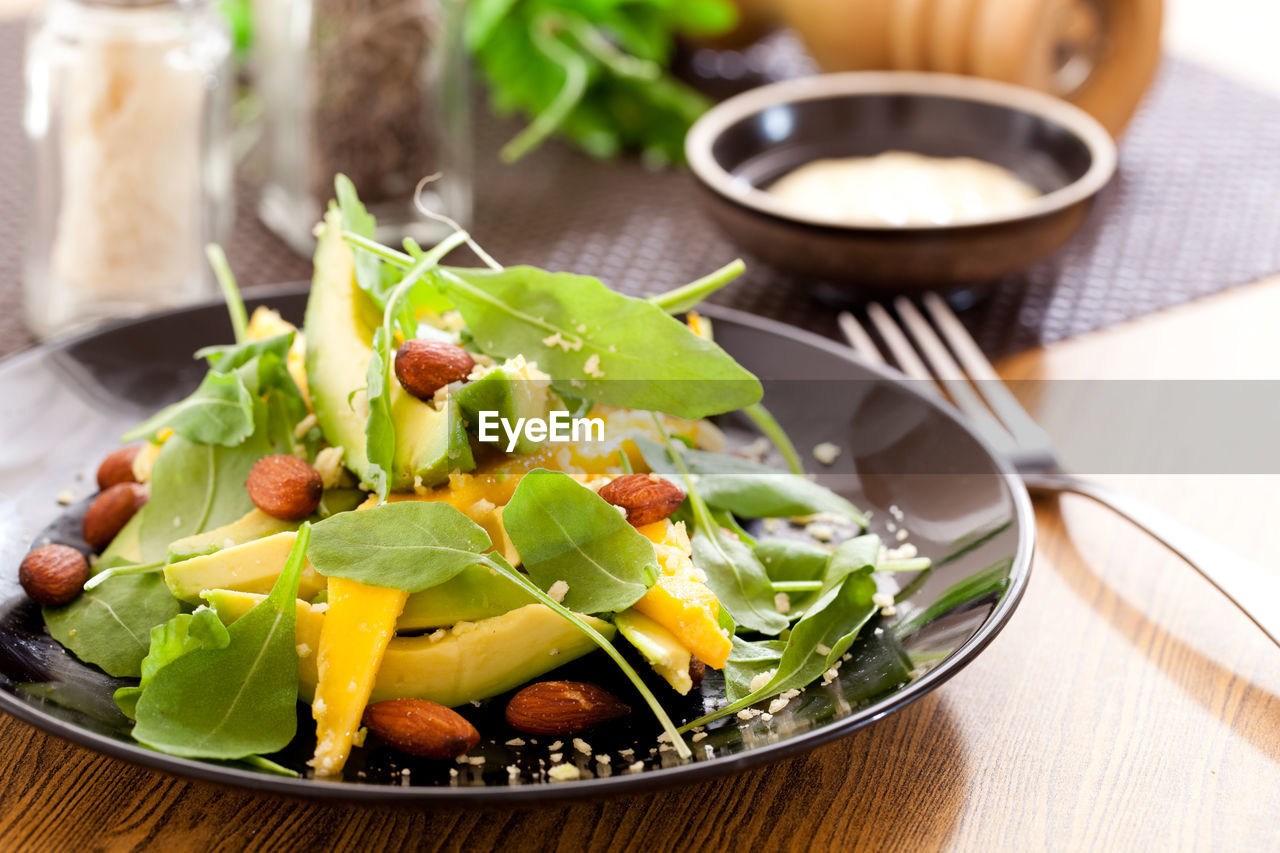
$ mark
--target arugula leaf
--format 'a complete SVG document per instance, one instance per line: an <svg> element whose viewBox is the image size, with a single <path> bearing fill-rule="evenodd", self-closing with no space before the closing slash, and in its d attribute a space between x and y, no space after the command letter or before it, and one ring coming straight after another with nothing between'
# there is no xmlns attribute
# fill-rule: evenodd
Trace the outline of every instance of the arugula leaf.
<svg viewBox="0 0 1280 853"><path fill-rule="evenodd" d="M496 270L441 267L441 286L466 321L478 348L497 359L524 355L552 376L555 389L607 405L659 411L688 419L732 411L757 402L763 393L759 381L714 343L702 339L653 303L614 292L596 278L521 266Z"/></svg>
<svg viewBox="0 0 1280 853"><path fill-rule="evenodd" d="M766 539L758 542L755 547L755 555L764 568L771 582L820 581L832 553L814 544L795 539ZM790 603L789 618L797 618L816 597L820 590L788 592Z"/></svg>
<svg viewBox="0 0 1280 853"><path fill-rule="evenodd" d="M569 584L563 603L570 610L591 614L622 611L639 599L656 580L658 568L653 545L630 525L615 508L565 473L536 468L523 477L503 512L503 522L529 576L544 592L559 580Z"/></svg>
<svg viewBox="0 0 1280 853"><path fill-rule="evenodd" d="M198 387L188 398L166 407L123 436L124 441L153 437L163 426L171 428L180 435L196 443L235 446L244 440L253 430L253 400L239 376L233 373L221 373L210 371Z"/></svg>
<svg viewBox="0 0 1280 853"><path fill-rule="evenodd" d="M376 239L376 221L359 199L354 185L345 174L337 174L334 179L337 207L342 218L344 230L371 239ZM384 287L381 261L375 254L353 246L353 258L357 285L380 303Z"/></svg>
<svg viewBox="0 0 1280 853"><path fill-rule="evenodd" d="M141 664L141 679L139 685L119 688L114 693L115 702L130 720L135 718L137 701L144 689L161 668L187 653L202 648L216 649L225 648L230 640L227 630L212 609L201 608L190 614L181 613L162 624L151 627L149 652Z"/></svg>
<svg viewBox="0 0 1280 853"><path fill-rule="evenodd" d="M296 594L312 528L306 523L299 530L292 551L268 597L228 628L229 642L223 648L202 648L188 652L159 669L142 691L136 705L137 722L132 733L137 741L175 756L231 760L275 752L289 744L296 731L298 660L295 644Z"/></svg>
<svg viewBox="0 0 1280 853"><path fill-rule="evenodd" d="M736 670L740 664L731 657L726 666L726 684L735 684L735 693L744 682L748 685L762 671L773 669L774 674L764 686L733 699L726 706L687 724L683 730L719 719L790 689L802 689L832 667L848 649L861 629L874 615L877 609L871 600L877 586L866 569L847 575L820 595L807 612L793 627L775 666L766 666L757 657L739 657L745 662L743 671ZM762 651L772 655L777 646L771 646Z"/></svg>
<svg viewBox="0 0 1280 853"><path fill-rule="evenodd" d="M718 526L699 523L692 538L694 564L707 575L707 584L716 595L722 608L727 611L738 625L767 634L777 634L788 626L788 618L776 610L773 589L763 567L746 544L721 532Z"/></svg>
<svg viewBox="0 0 1280 853"><path fill-rule="evenodd" d="M151 574L112 578L93 590L83 592L69 604L57 608L45 607L43 613L46 627L53 638L83 661L98 666L110 675L118 677L137 677L141 675L141 662L148 653L150 642L149 633L153 626L165 622L180 612L180 607L158 576Z"/></svg>
<svg viewBox="0 0 1280 853"><path fill-rule="evenodd" d="M700 495L709 505L725 509L744 518L791 517L824 512L838 514L860 525L865 525L865 516L849 501L814 481L729 454L687 449L681 452L691 474L696 477ZM641 436L634 438L647 464L656 472L666 475L679 474L678 467L662 444Z"/></svg>
<svg viewBox="0 0 1280 853"><path fill-rule="evenodd" d="M787 643L780 640L768 640L753 642L734 636L732 640L732 649L723 673L727 700L733 702L750 695L752 682L762 674L776 671Z"/></svg>
<svg viewBox="0 0 1280 853"><path fill-rule="evenodd" d="M489 536L482 528L454 507L442 502L404 501L382 505L363 511L337 514L315 525L308 556L316 570L327 577L341 577L376 586L418 592L449 580L466 568L486 562L481 555L492 545Z"/></svg>
<svg viewBox="0 0 1280 853"><path fill-rule="evenodd" d="M504 159L515 160L555 131L595 156L610 157L625 149L641 149L652 162L679 162L683 156L683 138L691 123L710 103L700 94L676 80L666 69L675 49L675 37L680 34L710 35L728 30L736 19L736 6L725 0L484 0L468 5L467 44L485 75L493 106L499 112L520 112L532 118L531 126L504 149Z"/></svg>
<svg viewBox="0 0 1280 853"><path fill-rule="evenodd" d="M911 636L931 622L957 609L988 598L999 599L1008 585L1012 558L1005 558L983 570L960 581L948 588L928 607L909 617L901 620L893 626L894 634L903 638Z"/></svg>

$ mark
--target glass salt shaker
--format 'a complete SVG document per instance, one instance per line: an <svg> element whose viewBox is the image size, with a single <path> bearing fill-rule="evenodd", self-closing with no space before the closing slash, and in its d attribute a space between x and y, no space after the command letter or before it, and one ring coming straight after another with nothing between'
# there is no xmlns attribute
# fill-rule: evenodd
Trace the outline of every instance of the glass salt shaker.
<svg viewBox="0 0 1280 853"><path fill-rule="evenodd" d="M50 0L29 35L26 54L24 126L32 148L32 208L25 266L25 308L28 325L42 338L63 334L90 323L196 300L217 292L202 251L205 243L222 239L229 230L232 213L232 167L228 133L231 43L223 22L203 0Z"/></svg>
<svg viewBox="0 0 1280 853"><path fill-rule="evenodd" d="M438 176L424 186L421 201L425 207L465 225L470 218L472 199L467 65L462 36L464 0L258 0L254 4L254 50L251 66L264 117L263 163L265 174L258 212L265 223L298 252L309 255L314 246L313 229L334 193L334 175L341 172L352 180L362 201L378 219L378 238L396 243L408 235L427 245L447 234L450 227L422 215L415 207L414 190L423 177Z"/></svg>

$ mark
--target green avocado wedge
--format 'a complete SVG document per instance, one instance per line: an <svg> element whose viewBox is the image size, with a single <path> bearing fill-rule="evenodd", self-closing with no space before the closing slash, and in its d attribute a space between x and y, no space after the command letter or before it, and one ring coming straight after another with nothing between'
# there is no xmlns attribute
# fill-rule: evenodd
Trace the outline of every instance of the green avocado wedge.
<svg viewBox="0 0 1280 853"><path fill-rule="evenodd" d="M451 707L497 695L532 680L596 649L592 641L566 620L543 604L529 604L499 616L463 623L439 636L396 637L390 641L379 669L371 697L373 702L396 698L427 699ZM299 697L308 703L313 695L317 677L315 664L325 608L297 601L296 639L301 655L299 661ZM208 590L204 597L225 623L230 624L248 612L266 596L225 590ZM581 618L610 640L616 631L612 625L592 616Z"/></svg>
<svg viewBox="0 0 1280 853"><path fill-rule="evenodd" d="M315 271L305 317L307 378L316 417L328 443L344 448L346 464L364 481L369 483L366 429L370 409L365 392L374 331L381 321L377 308L356 283L353 253L342 237L342 218L336 210L329 211L322 225L314 260ZM438 409L409 395L393 380L390 405L396 430L396 450L389 483L392 491L411 491L416 481L428 486L444 482L452 470L468 471L475 465L457 407L450 404Z"/></svg>

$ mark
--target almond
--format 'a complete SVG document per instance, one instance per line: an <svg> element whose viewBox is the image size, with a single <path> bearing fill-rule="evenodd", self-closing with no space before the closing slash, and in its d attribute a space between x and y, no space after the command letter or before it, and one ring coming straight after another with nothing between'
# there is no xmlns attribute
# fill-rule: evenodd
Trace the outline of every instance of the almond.
<svg viewBox="0 0 1280 853"><path fill-rule="evenodd" d="M323 495L323 482L321 474L312 466L303 460L289 454L278 454L261 458L252 468L246 482L249 497L258 509L275 518L283 520L300 520L310 515L316 510Z"/></svg>
<svg viewBox="0 0 1280 853"><path fill-rule="evenodd" d="M97 482L100 490L105 490L116 484L138 481L133 469L133 463L141 448L138 444L115 450L102 461L97 472Z"/></svg>
<svg viewBox="0 0 1280 853"><path fill-rule="evenodd" d="M80 551L64 545L49 544L36 548L29 552L20 564L19 581L26 594L40 604L52 606L67 604L77 596L90 575L88 562Z"/></svg>
<svg viewBox="0 0 1280 853"><path fill-rule="evenodd" d="M631 709L605 690L587 683L564 681L547 681L533 684L519 691L509 702L505 714L507 722L514 728L525 733L539 735L570 735L629 714Z"/></svg>
<svg viewBox="0 0 1280 853"><path fill-rule="evenodd" d="M628 474L616 478L602 487L597 494L611 504L625 509L627 521L637 528L667 518L678 509L685 498L685 493L672 482L656 475L648 474Z"/></svg>
<svg viewBox="0 0 1280 853"><path fill-rule="evenodd" d="M82 531L85 541L96 550L100 550L110 543L125 525L147 501L148 495L145 487L135 482L123 482L111 486L100 493L90 505L83 518Z"/></svg>
<svg viewBox="0 0 1280 853"><path fill-rule="evenodd" d="M700 687L706 671L706 664L702 661L695 657L691 657L690 665L688 670L691 681L694 688Z"/></svg>
<svg viewBox="0 0 1280 853"><path fill-rule="evenodd" d="M465 379L476 365L471 355L458 346L443 342L414 339L403 342L397 350L394 361L394 368L397 379L407 392L421 400L430 401L439 389L453 382Z"/></svg>
<svg viewBox="0 0 1280 853"><path fill-rule="evenodd" d="M450 708L431 701L418 699L396 699L373 703L364 710L363 722L373 734L386 743L408 754L433 759L450 759L466 753L480 741L480 735L471 723Z"/></svg>

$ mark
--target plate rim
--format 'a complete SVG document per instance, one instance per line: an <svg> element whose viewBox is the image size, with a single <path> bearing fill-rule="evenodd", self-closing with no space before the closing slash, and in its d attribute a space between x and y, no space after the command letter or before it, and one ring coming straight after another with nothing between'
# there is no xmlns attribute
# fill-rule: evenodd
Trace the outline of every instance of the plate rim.
<svg viewBox="0 0 1280 853"><path fill-rule="evenodd" d="M699 305L700 314L799 342L855 364L927 402L935 412L951 420L977 443L1008 487L1019 535L1010 570L1010 586L975 633L935 668L893 696L852 715L804 733L736 755L629 774L557 783L546 782L506 786L396 786L278 776L171 756L85 729L45 712L7 692L0 690L0 710L38 729L85 748L147 768L187 778L254 791L329 801L344 800L350 803L413 804L446 808L467 805L503 808L635 794L727 776L815 749L875 722L934 691L971 662L1004 628L1023 596L1030 577L1036 537L1035 516L1027 489L1008 461L954 411L913 386L896 370L863 360L850 349L819 334L766 317L715 304ZM188 312L213 309L223 305L221 299L211 299L127 319L39 345L0 360L0 373L98 336L142 322ZM250 290L244 302L253 305L306 294L311 284L292 283Z"/></svg>

